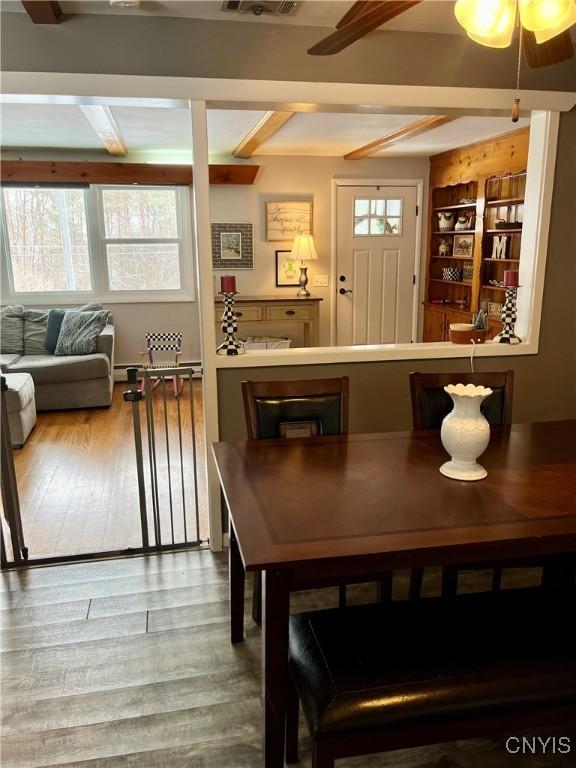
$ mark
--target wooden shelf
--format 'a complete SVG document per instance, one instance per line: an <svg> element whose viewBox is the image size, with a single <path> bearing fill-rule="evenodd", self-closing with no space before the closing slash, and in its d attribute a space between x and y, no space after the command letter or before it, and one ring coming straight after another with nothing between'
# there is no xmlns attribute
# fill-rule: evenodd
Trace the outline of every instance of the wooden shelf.
<svg viewBox="0 0 576 768"><path fill-rule="evenodd" d="M496 258L492 258L488 257L483 259L484 262L497 263L518 263L520 259L516 259L502 258L504 259Z"/></svg>
<svg viewBox="0 0 576 768"><path fill-rule="evenodd" d="M485 232L487 234L496 234L503 235L511 233L522 233L523 229L521 228L508 228L504 229L486 229Z"/></svg>
<svg viewBox="0 0 576 768"><path fill-rule="evenodd" d="M475 230L462 230L442 231L433 231L432 234L437 235L449 235L470 234L475 234Z"/></svg>
<svg viewBox="0 0 576 768"><path fill-rule="evenodd" d="M474 257L454 256L431 256L431 259L455 260L468 260L473 261ZM503 261L505 260L501 260L499 261ZM496 261L495 258L494 261Z"/></svg>
<svg viewBox="0 0 576 768"><path fill-rule="evenodd" d="M434 213L435 212L447 210L451 210L471 208L476 208L476 200L472 203L464 203L442 206L433 208Z"/></svg>
<svg viewBox="0 0 576 768"><path fill-rule="evenodd" d="M463 281L445 280L441 278L430 278L430 281L433 282L448 284L451 284L467 286L471 287L472 283L469 281Z"/></svg>
<svg viewBox="0 0 576 768"><path fill-rule="evenodd" d="M507 291L506 287L500 286L495 286L483 284L482 286L481 284L481 289L491 290L500 291Z"/></svg>
<svg viewBox="0 0 576 768"><path fill-rule="evenodd" d="M510 205L520 204L524 204L524 197L518 197L516 198L510 198L498 200L487 200L485 204L486 206L495 207Z"/></svg>

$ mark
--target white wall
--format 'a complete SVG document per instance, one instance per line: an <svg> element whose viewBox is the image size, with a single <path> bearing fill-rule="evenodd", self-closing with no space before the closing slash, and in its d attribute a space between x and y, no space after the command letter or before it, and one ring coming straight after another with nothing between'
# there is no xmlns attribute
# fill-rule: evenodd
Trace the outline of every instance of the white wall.
<svg viewBox="0 0 576 768"><path fill-rule="evenodd" d="M181 331L183 335L183 354L180 362L200 362L200 340L197 302L189 302L137 303L104 303L104 307L112 312L115 326L115 365L122 365L140 364L140 353L145 350L144 334L148 331Z"/></svg>
<svg viewBox="0 0 576 768"><path fill-rule="evenodd" d="M275 283L275 250L289 250L291 243L267 242L265 238L265 201L272 199L311 199L313 203L313 234L320 260L312 263L308 270L310 293L322 297L320 345L329 344L330 320L330 305L335 288L330 271L332 223L332 181L334 177L385 179L423 179L427 185L429 164L428 157L369 159L350 161L333 157L286 157L258 156L253 159L260 167L254 186L211 186L210 197L212 221L222 223L254 223L254 270L225 270L225 274L236 274L238 291L247 295L277 295L285 297L295 296L297 288L276 288ZM320 274L329 275L330 281L329 288L316 288L312 286L313 277ZM216 286L222 271L217 271ZM425 209L421 220L426 221Z"/></svg>

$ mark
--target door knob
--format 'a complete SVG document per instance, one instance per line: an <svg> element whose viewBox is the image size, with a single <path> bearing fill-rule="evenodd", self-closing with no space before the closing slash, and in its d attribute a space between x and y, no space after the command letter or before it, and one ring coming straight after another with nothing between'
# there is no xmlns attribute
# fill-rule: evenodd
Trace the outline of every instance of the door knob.
<svg viewBox="0 0 576 768"><path fill-rule="evenodd" d="M340 294L343 295L350 293L352 293L352 290L350 289L340 288L339 291Z"/></svg>

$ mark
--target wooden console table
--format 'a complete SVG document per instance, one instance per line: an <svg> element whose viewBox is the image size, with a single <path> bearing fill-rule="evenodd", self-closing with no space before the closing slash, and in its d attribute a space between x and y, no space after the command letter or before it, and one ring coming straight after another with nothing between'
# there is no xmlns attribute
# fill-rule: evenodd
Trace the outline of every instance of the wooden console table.
<svg viewBox="0 0 576 768"><path fill-rule="evenodd" d="M239 337L248 334L245 325L250 325L253 335L266 335L267 327L272 324L277 325L286 325L286 335L290 336L290 330L296 323L304 329L304 347L319 346L319 308L322 298L313 296L301 299L294 297L270 296L250 296L238 294L235 299L235 312L239 327ZM220 331L220 320L223 310L223 302L218 295L215 299L215 304L218 331Z"/></svg>

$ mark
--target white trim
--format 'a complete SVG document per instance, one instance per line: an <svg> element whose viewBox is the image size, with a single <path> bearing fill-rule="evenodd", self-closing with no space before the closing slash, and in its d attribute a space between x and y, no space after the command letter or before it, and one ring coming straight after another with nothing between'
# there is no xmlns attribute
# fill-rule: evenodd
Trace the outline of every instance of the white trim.
<svg viewBox="0 0 576 768"><path fill-rule="evenodd" d="M527 170L523 227L519 267L520 287L518 294L518 319L516 325L518 336L522 339L529 339L538 349L539 343L549 231L550 224L559 121L559 113L537 112L532 115Z"/></svg>
<svg viewBox="0 0 576 768"><path fill-rule="evenodd" d="M202 379L206 457L206 465L209 511L210 548L214 551L222 550L222 534L220 485L211 449L212 443L219 440L216 358L215 345L215 312L212 257L208 145L206 104L202 101L193 101L191 105L194 181L192 192L194 223L194 237L196 257L197 284L203 375Z"/></svg>
<svg viewBox="0 0 576 768"><path fill-rule="evenodd" d="M414 260L414 272L416 279L413 289L412 323L411 334L412 340L416 340L418 328L418 317L422 235L422 228L424 219L422 215L424 179L385 179L334 177L332 181L332 221L331 244L331 273L333 277L333 295L330 310L330 345L336 344L337 332L336 322L337 314L337 299L338 281L336 277L337 255L338 199L338 188L350 186L359 187L415 187L417 191L417 203L418 212L416 220L416 230Z"/></svg>
<svg viewBox="0 0 576 768"><path fill-rule="evenodd" d="M194 99L204 101L213 107L234 106L245 108L258 103L257 109L263 109L261 102L268 102L268 109L280 109L283 105L293 111L315 111L324 107L338 107L364 113L405 109L424 114L428 110L476 110L500 110L509 115L511 104L516 94L514 89L346 83L256 80L104 74L33 72L4 72L2 79L3 91L8 101L11 94L58 95L92 98L92 104L111 97ZM572 92L522 90L522 111L540 110L569 111L576 105L576 94Z"/></svg>

